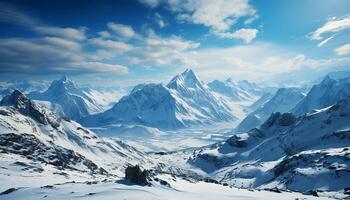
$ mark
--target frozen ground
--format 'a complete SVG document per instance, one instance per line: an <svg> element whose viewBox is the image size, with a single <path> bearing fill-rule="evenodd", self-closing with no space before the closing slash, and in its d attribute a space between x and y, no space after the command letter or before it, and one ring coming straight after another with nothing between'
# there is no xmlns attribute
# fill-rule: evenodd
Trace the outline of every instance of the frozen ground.
<svg viewBox="0 0 350 200"><path fill-rule="evenodd" d="M234 200L249 200L253 199L262 200L278 200L282 199L286 200L291 199L331 199L326 197L317 197L291 192L283 192L279 193L261 190L250 190L234 188L211 183L201 182L191 182L181 179L172 177L168 175L164 175L159 178L167 181L170 185L165 186L158 183L159 182L152 181L153 187L122 184L115 180L111 180L83 182L71 182L47 185L43 182L41 186L17 188L18 190L5 195L0 195L0 199L12 200L13 199L24 199L28 200L47 199L63 200L70 199L80 199L109 200L126 199L130 200L135 199L151 200L164 199L190 199L194 200L217 199L223 200L227 199Z"/></svg>
<svg viewBox="0 0 350 200"><path fill-rule="evenodd" d="M224 141L233 135L232 129L236 124L238 122L227 122L225 123L219 123L208 126L199 126L190 128L186 128L173 131L162 131L158 129L137 125L115 125L103 128L89 128L100 136L109 137L119 139L135 147L139 150L146 152L174 151L188 148L205 146L220 141Z"/></svg>

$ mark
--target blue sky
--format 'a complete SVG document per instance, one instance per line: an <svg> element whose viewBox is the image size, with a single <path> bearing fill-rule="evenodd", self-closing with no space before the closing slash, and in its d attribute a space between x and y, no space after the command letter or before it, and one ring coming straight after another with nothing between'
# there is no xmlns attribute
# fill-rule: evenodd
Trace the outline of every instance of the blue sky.
<svg viewBox="0 0 350 200"><path fill-rule="evenodd" d="M315 79L329 71L350 69L350 0L295 0L291 1L281 0L258 1L238 0L158 0L83 1L64 1L13 0L0 2L0 81L21 79L52 80L65 74L80 82L95 85L112 85L120 87L129 86L144 82L167 82L171 77L187 68L192 68L205 81L230 78L238 80L245 79L257 82L276 83L286 82L290 83Z"/></svg>

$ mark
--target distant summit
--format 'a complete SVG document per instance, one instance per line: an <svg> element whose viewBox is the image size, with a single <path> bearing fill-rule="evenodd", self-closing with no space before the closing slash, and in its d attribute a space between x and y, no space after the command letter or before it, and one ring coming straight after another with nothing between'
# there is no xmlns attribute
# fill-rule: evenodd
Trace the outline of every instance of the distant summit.
<svg viewBox="0 0 350 200"><path fill-rule="evenodd" d="M177 75L171 79L172 80L168 83L167 87L173 89L177 89L177 90L185 88L192 88L194 89L199 88L203 88L201 81L199 79L191 69L187 69L179 75Z"/></svg>
<svg viewBox="0 0 350 200"><path fill-rule="evenodd" d="M102 111L101 107L97 104L95 100L90 97L85 90L79 88L77 84L66 76L61 76L63 77L58 80L53 81L49 87L45 92L41 93L35 93L31 95L31 98L38 100L42 100L51 102L60 106L62 111L63 111L65 116L70 119L76 120L80 120L80 119L89 115L95 113Z"/></svg>
<svg viewBox="0 0 350 200"><path fill-rule="evenodd" d="M293 113L297 115L301 115L307 112L309 112L315 109L320 109L329 106L346 97L350 96L350 78L338 79L334 79L327 75L322 81L322 82L313 86L305 98L295 106L292 110Z"/></svg>
<svg viewBox="0 0 350 200"><path fill-rule="evenodd" d="M130 94L124 97L110 109L102 113L85 118L82 123L88 126L102 126L120 123L138 124L165 129L175 129L198 124L209 124L215 122L230 121L236 119L231 113L230 109L220 100L215 97L202 83L192 70L188 69L171 79L168 85L164 86L160 84L141 84L134 87Z"/></svg>

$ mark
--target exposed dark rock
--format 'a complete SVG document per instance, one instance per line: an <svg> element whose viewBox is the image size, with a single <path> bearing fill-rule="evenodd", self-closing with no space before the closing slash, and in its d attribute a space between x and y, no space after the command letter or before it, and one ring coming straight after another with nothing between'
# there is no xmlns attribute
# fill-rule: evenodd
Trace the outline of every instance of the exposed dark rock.
<svg viewBox="0 0 350 200"><path fill-rule="evenodd" d="M19 189L14 188L10 188L0 193L0 195L6 195L16 191L17 190Z"/></svg>
<svg viewBox="0 0 350 200"><path fill-rule="evenodd" d="M313 190L310 190L305 192L302 194L309 195L310 195L318 197L318 195L317 191Z"/></svg>
<svg viewBox="0 0 350 200"><path fill-rule="evenodd" d="M280 117L278 123L281 126L289 126L293 124L294 122L295 124L296 118L292 113L283 113Z"/></svg>
<svg viewBox="0 0 350 200"><path fill-rule="evenodd" d="M267 188L269 189L264 189L271 192L280 193L281 193L281 190L277 188Z"/></svg>
<svg viewBox="0 0 350 200"><path fill-rule="evenodd" d="M128 166L125 170L125 179L132 184L135 184L143 186L150 185L149 181L148 180L148 172L147 170L143 170L137 165L135 166Z"/></svg>
<svg viewBox="0 0 350 200"><path fill-rule="evenodd" d="M272 113L270 116L265 122L262 126L263 127L271 127L281 115L281 113L279 112L275 112L277 113Z"/></svg>
<svg viewBox="0 0 350 200"><path fill-rule="evenodd" d="M238 136L236 135L233 136L226 141L229 145L235 147L240 148L244 148L248 146L248 145L245 140L244 140Z"/></svg>
<svg viewBox="0 0 350 200"><path fill-rule="evenodd" d="M40 187L40 188L45 189L53 189L55 187L52 185L48 185L44 186Z"/></svg>
<svg viewBox="0 0 350 200"><path fill-rule="evenodd" d="M209 178L204 178L203 181L209 183L219 184L219 182L213 179Z"/></svg>
<svg viewBox="0 0 350 200"><path fill-rule="evenodd" d="M51 113L47 110L42 108L35 103L33 102L22 93L18 90L15 90L12 94L5 97L0 101L0 105L5 106L12 106L16 109L22 114L28 116L29 116L38 122L46 125L50 124L51 126L55 128L59 127L61 119L57 117Z"/></svg>
<svg viewBox="0 0 350 200"><path fill-rule="evenodd" d="M167 153L165 152L157 152L153 154L157 155L167 155Z"/></svg>
<svg viewBox="0 0 350 200"><path fill-rule="evenodd" d="M349 195L350 195L350 187L346 187L345 189L344 187L344 194Z"/></svg>
<svg viewBox="0 0 350 200"><path fill-rule="evenodd" d="M18 135L13 133L9 133L7 134L0 134L0 151L6 153L12 153L16 154L21 155L29 159L34 160L40 161L44 163L53 165L61 169L68 169L77 170L73 167L79 163L80 163L87 167L92 173L107 174L107 171L102 168L100 168L94 163L90 160L72 150L61 147L53 144L53 146L47 146L44 144L33 135L27 134L22 134ZM17 164L22 164L21 162Z"/></svg>

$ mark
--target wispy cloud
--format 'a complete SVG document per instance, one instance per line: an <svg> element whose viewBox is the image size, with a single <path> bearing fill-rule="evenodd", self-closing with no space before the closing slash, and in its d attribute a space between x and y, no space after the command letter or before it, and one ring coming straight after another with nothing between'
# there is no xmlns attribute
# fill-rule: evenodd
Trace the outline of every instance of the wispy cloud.
<svg viewBox="0 0 350 200"><path fill-rule="evenodd" d="M350 44L345 44L333 50L337 53L337 54L341 56L345 55L350 54Z"/></svg>
<svg viewBox="0 0 350 200"><path fill-rule="evenodd" d="M231 77L238 80L245 79L253 80L259 82L271 80L275 80L280 77L289 76L290 74L301 73L304 69L309 69L315 72L345 66L350 64L350 58L312 59L303 54L294 53L289 50L274 44L266 43L255 43L257 44L242 45L226 48L210 48L192 51L190 54L190 58L197 64L192 66L198 72L201 77L206 80L221 79Z"/></svg>
<svg viewBox="0 0 350 200"><path fill-rule="evenodd" d="M121 24L117 24L113 22L109 22L107 25L110 30L111 30L120 36L126 38L131 38L136 36L136 34L132 27L127 25Z"/></svg>
<svg viewBox="0 0 350 200"><path fill-rule="evenodd" d="M86 39L85 32L86 28L78 28L80 29L72 28L53 27L51 26L37 26L39 27L34 27L34 30L39 33L45 35L57 36L60 37L72 40L82 40Z"/></svg>
<svg viewBox="0 0 350 200"><path fill-rule="evenodd" d="M2 39L0 41L0 63L2 67L0 69L1 72L27 73L36 74L43 74L51 72L60 71L81 73L92 72L105 72L126 73L128 72L127 67L115 64L108 64L95 61L86 53L82 51L80 44L60 38L45 37L41 39L26 39L22 38Z"/></svg>
<svg viewBox="0 0 350 200"><path fill-rule="evenodd" d="M255 38L257 32L247 31L245 30L250 30L243 28L239 30L232 31L234 25L240 20L244 18L243 24L248 25L258 18L258 16L255 8L250 5L248 0L214 0L216 1L208 0L163 0L165 1L155 0L150 1L148 0L140 0L140 2L145 4L153 8L163 3L176 15L177 20L190 23L203 25L210 28L213 33L221 37L226 38L242 39L246 42L250 42L251 40ZM244 36L243 33L248 33L250 36ZM257 29L250 29L253 30Z"/></svg>
<svg viewBox="0 0 350 200"><path fill-rule="evenodd" d="M310 34L310 38L313 40L320 40L324 37L322 35L326 33L336 33L343 30L348 29L350 28L350 18L348 17L340 19L333 18L328 21L322 26Z"/></svg>
<svg viewBox="0 0 350 200"><path fill-rule="evenodd" d="M31 27L35 26L39 24L39 20L34 18L35 17L30 16L26 13L21 10L15 6L11 4L2 2L0 2L0 22L1 22L18 25L18 26Z"/></svg>
<svg viewBox="0 0 350 200"><path fill-rule="evenodd" d="M158 13L156 12L154 15L154 19L157 24L160 28L164 28L166 25L166 23L162 16Z"/></svg>
<svg viewBox="0 0 350 200"><path fill-rule="evenodd" d="M98 51L96 55L91 52L86 50L85 47L90 44L86 42L87 37L86 35L87 27L74 28L70 27L64 27L48 26L25 13L14 5L5 3L0 3L0 21L24 27L36 33L39 37L25 38L12 38L0 39L0 66L1 64L0 72L22 73L41 74L58 71L74 72L78 73L97 72L128 73L128 67L118 64L100 62L100 58L103 53ZM104 46L106 48L120 49L125 50L131 48L129 45L122 43L114 43L109 41L99 40L91 40L96 45ZM132 30L127 30L128 27L121 27L120 32L123 36L128 37L133 34Z"/></svg>
<svg viewBox="0 0 350 200"><path fill-rule="evenodd" d="M327 38L320 42L320 43L316 46L321 47L327 43L335 37L335 34Z"/></svg>
<svg viewBox="0 0 350 200"><path fill-rule="evenodd" d="M241 39L245 41L246 43L250 43L257 35L258 31L257 29L248 29L244 28L242 29L236 30L236 31L232 33L228 32L218 32L217 35L223 38L232 38Z"/></svg>

